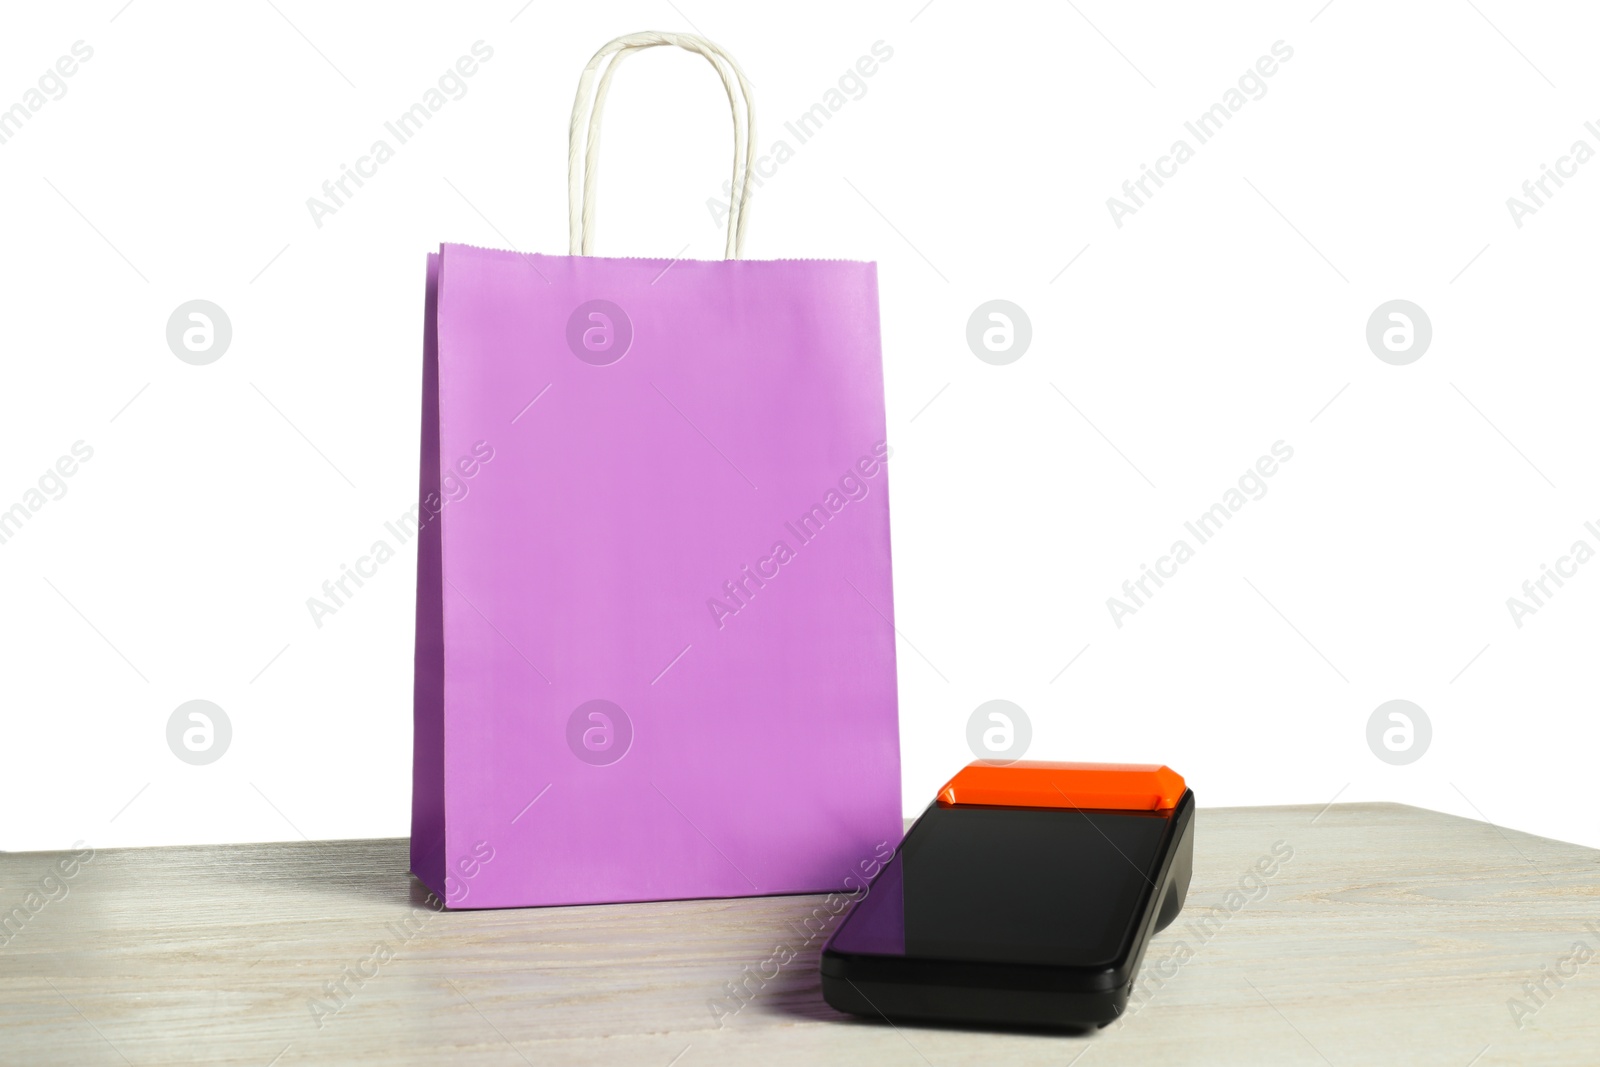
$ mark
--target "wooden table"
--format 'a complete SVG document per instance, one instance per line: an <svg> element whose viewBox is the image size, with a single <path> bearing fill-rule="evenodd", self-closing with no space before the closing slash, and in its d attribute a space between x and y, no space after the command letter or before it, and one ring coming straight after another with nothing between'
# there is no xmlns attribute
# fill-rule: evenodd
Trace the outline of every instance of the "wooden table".
<svg viewBox="0 0 1600 1067"><path fill-rule="evenodd" d="M839 1016L820 999L817 939L807 946L799 924L821 898L793 897L483 912L432 912L407 872L405 841L380 840L99 851L49 894L40 884L67 853L0 853L0 918L15 906L0 949L0 1063L280 1065L320 1063L704 1065L710 1063L928 1065L1018 1063L1102 1067L1176 1064L1493 1066L1498 1064L1600 1064L1600 961L1572 949L1577 941L1600 954L1600 852L1424 810L1385 804L1200 810L1193 885L1183 915L1153 942L1134 1004L1122 1021L1089 1037L900 1026ZM799 950L787 967L762 966L782 943Z"/></svg>

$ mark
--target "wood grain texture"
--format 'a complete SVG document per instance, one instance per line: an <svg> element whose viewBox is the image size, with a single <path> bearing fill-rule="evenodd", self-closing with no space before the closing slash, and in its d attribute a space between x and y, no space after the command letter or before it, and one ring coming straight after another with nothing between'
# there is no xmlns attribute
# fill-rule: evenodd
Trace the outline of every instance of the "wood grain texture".
<svg viewBox="0 0 1600 1067"><path fill-rule="evenodd" d="M503 911L433 912L406 871L406 842L382 840L100 851L67 882L68 892L12 926L0 951L0 1062L8 1064L214 1064L287 1067L303 1063L704 1065L717 1063L927 1065L1049 1064L1406 1065L1448 1067L1600 1063L1600 960L1571 960L1575 942L1600 952L1600 852L1396 804L1200 810L1194 879L1183 915L1151 944L1140 993L1125 1019L1087 1038L890 1025L840 1016L821 1002L817 964L821 943L801 925L823 898L791 897ZM23 903L62 853L0 854L0 916ZM1268 876L1250 873L1275 845L1293 854ZM797 952L769 981L759 975L780 944ZM1518 1028L1507 1002L1515 997L1534 1010ZM1539 974L1569 959L1559 985ZM749 999L727 999L729 985L743 982ZM1546 992L1530 997L1522 983L1543 981ZM328 993L347 971L345 996Z"/></svg>

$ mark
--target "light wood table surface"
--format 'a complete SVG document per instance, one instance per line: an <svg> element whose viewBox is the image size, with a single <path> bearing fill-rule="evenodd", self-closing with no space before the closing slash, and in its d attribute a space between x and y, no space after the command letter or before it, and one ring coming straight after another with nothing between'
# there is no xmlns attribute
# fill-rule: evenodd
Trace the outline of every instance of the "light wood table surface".
<svg viewBox="0 0 1600 1067"><path fill-rule="evenodd" d="M788 897L544 909L434 913L407 872L405 841L385 840L101 850L33 913L0 935L0 1063L98 1065L373 1063L505 1065L614 1064L684 1067L728 1063L937 1067L1010 1063L1094 1067L1174 1064L1492 1067L1509 1064L1600 1065L1600 963L1573 945L1600 952L1600 852L1420 809L1384 804L1199 810L1194 877L1184 914L1152 943L1135 1003L1123 1020L1086 1038L892 1025L840 1016L821 1001L817 964L821 938L806 946L800 922L822 898ZM39 886L63 853L0 853L0 918ZM1250 873L1276 846L1293 854L1268 877ZM762 966L782 943L799 951L786 967ZM729 983L756 990L747 1002L725 999ZM1508 1003L1515 997L1528 1005L1519 1028Z"/></svg>

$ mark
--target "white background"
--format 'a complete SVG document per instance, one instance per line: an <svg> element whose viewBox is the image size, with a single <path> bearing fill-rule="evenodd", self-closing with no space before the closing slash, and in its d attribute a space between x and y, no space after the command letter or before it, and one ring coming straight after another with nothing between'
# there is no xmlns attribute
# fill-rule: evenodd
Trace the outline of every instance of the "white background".
<svg viewBox="0 0 1600 1067"><path fill-rule="evenodd" d="M1594 13L1577 5L1342 0L1205 6L828 0L786 6L713 0L400 6L112 1L7 7L0 30L0 107L12 105L79 39L94 55L0 152L5 352L0 401L0 509L14 504L79 439L95 455L0 551L1 848L405 835L408 829L414 556L409 547L319 630L304 603L416 500L423 255L443 241L565 253L565 126L581 66L610 37L643 28L703 32L735 54L756 85L759 143L796 148L752 208L747 256L873 259L879 263L892 471L905 808L912 813L967 759L966 720L987 699L1015 700L1033 720L1033 758L1165 761L1186 775L1204 806L1398 800L1600 846L1593 792L1596 563L1516 627L1505 603L1598 519L1593 318L1600 162L1589 164L1519 229L1505 203L1600 118ZM609 100L598 253L718 259L722 240L705 204L728 176L729 135L722 87L697 58L658 49L630 61ZM1295 457L1121 629L1105 605L1279 439ZM337 213L315 226L305 204L481 39L494 59ZM1280 39L1294 56L1137 214L1114 225L1105 201L1159 156ZM232 347L209 367L180 363L164 340L168 315L195 297L221 304L233 323ZM1007 367L981 363L964 340L968 315L995 297L1019 303L1032 319L1032 347ZM1396 297L1417 302L1433 321L1432 347L1410 366L1381 363L1364 341L1372 310ZM218 762L194 768L167 750L168 715L196 697L226 709L234 740ZM1368 716L1396 697L1426 709L1434 740L1416 763L1390 767L1367 748ZM809 143L784 131L880 40L894 55Z"/></svg>

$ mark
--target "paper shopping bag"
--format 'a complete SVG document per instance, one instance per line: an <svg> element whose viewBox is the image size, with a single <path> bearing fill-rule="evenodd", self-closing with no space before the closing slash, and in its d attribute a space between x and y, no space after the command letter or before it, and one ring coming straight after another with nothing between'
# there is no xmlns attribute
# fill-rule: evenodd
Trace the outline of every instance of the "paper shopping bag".
<svg viewBox="0 0 1600 1067"><path fill-rule="evenodd" d="M427 259L421 489L424 504L418 567L412 871L452 908L550 905L849 890L902 832L886 443L875 264L852 261L740 260L753 143L745 78L719 48L689 35L637 34L607 44L583 74L572 129L579 137L598 67L609 58L587 125L586 181L572 151L571 255L545 256L448 244ZM735 111L736 167L726 260L606 259L590 255L600 112L615 65L634 50L668 43L700 53L747 103Z"/></svg>

